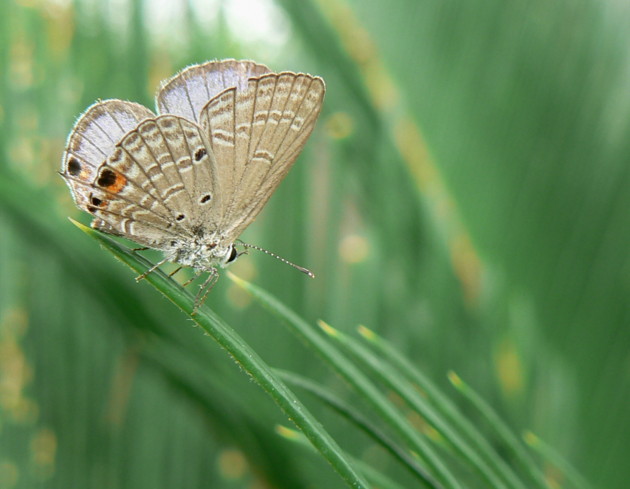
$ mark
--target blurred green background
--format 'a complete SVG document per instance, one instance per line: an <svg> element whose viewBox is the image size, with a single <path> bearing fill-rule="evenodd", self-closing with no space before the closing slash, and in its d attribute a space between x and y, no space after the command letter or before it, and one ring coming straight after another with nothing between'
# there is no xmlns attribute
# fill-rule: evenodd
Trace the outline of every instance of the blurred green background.
<svg viewBox="0 0 630 489"><path fill-rule="evenodd" d="M58 171L65 139L78 115L97 98L137 100L151 108L159 82L189 64L226 57L254 59L276 70L304 71L324 77L328 92L318 126L292 171L244 239L312 269L318 277L313 281L266 256L250 254L236 262L232 271L272 292L310 322L321 319L348 333L362 323L385 337L454 398L445 374L453 369L482 395L518 433L530 429L567 458L596 488L626 488L630 479L630 262L627 258L630 240L630 8L613 0L463 2L326 0L160 0L2 0L0 9L0 488L150 488L344 487L337 475L316 456L296 449L273 431L276 424L291 425L231 361L171 305L68 221L66 216L89 222L75 207ZM221 279L206 303L236 328L270 365L304 373L345 395L343 386L318 360L229 280ZM336 416L305 395L303 399L344 448L385 472L390 462ZM551 487L564 487L562 473L543 461Z"/></svg>

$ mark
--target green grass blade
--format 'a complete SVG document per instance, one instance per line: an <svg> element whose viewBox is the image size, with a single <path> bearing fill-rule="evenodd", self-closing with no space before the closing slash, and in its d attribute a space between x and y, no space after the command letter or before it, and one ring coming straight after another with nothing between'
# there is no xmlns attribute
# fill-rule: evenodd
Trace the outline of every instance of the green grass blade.
<svg viewBox="0 0 630 489"><path fill-rule="evenodd" d="M469 443L454 430L452 426L420 393L413 385L405 381L400 371L389 363L384 361L352 338L337 331L331 337L347 350L362 368L398 395L415 411L419 414L436 430L461 458L465 462L475 470L490 487L512 487L520 489L525 489L524 484L516 478L515 474L505 471L499 475L496 461L500 460L498 456L490 457L490 464L482 459Z"/></svg>
<svg viewBox="0 0 630 489"><path fill-rule="evenodd" d="M346 359L344 354L319 334L306 322L274 297L258 287L239 278L228 272L228 277L248 291L262 304L283 320L290 330L327 361L339 375L343 377L355 390L359 392L385 422L402 438L427 466L433 477L447 488L457 488L461 486L452 472L444 463L429 444L366 375L354 364Z"/></svg>
<svg viewBox="0 0 630 489"><path fill-rule="evenodd" d="M377 489L403 489L403 487L393 481L388 477L368 464L358 459L351 457L353 461L373 484ZM279 426L275 429L280 435L303 448L312 451L312 447L301 433L295 431L283 426Z"/></svg>
<svg viewBox="0 0 630 489"><path fill-rule="evenodd" d="M522 489L526 487L514 472L490 445L481 433L464 417L459 412L454 405L439 389L414 366L381 338L372 331L364 327L359 327L359 333L376 352L376 356L352 342L344 341L351 350L362 359L367 368L371 369L384 382L424 416L443 437L483 475L486 481L497 483L496 476L509 486ZM419 387L426 395L427 403L415 388L411 388L399 379L403 378ZM537 487L547 487L538 481Z"/></svg>
<svg viewBox="0 0 630 489"><path fill-rule="evenodd" d="M290 385L301 388L311 393L329 406L364 432L384 448L396 459L419 479L424 481L429 487L435 487L435 483L427 473L418 465L417 460L369 420L359 412L351 406L343 402L336 396L328 390L304 377L291 372L275 369L275 371L284 381Z"/></svg>
<svg viewBox="0 0 630 489"><path fill-rule="evenodd" d="M456 374L453 372L449 372L449 379L453 385L479 412L494 429L502 441L505 448L509 450L514 458L525 472L529 474L532 479L538 483L540 487L549 487L544 476L532 458L527 452L518 438L513 433L505 423L487 403Z"/></svg>
<svg viewBox="0 0 630 489"><path fill-rule="evenodd" d="M577 472L575 468L556 451L537 436L531 432L526 432L523 437L526 443L536 451L550 463L562 471L563 474L572 486L573 486L577 489L592 489L591 486L582 475Z"/></svg>
<svg viewBox="0 0 630 489"><path fill-rule="evenodd" d="M368 489L368 484L357 472L336 443L298 399L272 371L256 352L221 319L206 307L200 308L193 317L194 298L178 284L157 269L145 279L184 312L223 348L264 390L305 435L350 487ZM116 257L139 274L145 272L151 265L147 260L125 248L112 239L95 230L73 221L81 230L95 239Z"/></svg>

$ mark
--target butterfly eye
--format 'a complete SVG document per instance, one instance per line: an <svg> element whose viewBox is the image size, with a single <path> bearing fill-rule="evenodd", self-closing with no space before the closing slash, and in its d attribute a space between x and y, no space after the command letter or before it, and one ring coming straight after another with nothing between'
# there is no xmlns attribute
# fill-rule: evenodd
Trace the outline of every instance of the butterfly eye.
<svg viewBox="0 0 630 489"><path fill-rule="evenodd" d="M237 258L238 254L235 248L233 247L232 247L230 255L226 263L230 263L234 261Z"/></svg>

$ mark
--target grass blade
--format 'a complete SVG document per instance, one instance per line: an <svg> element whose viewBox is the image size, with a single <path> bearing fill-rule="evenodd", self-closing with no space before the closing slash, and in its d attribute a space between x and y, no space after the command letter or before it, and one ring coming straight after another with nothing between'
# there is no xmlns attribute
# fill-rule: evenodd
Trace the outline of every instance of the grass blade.
<svg viewBox="0 0 630 489"><path fill-rule="evenodd" d="M386 476L368 464L358 459L353 459L353 461L373 484L377 489L403 489L403 487L396 483ZM275 431L283 437L295 443L304 448L312 451L312 447L301 433L283 426L278 426Z"/></svg>
<svg viewBox="0 0 630 489"><path fill-rule="evenodd" d="M194 298L178 284L161 271L157 270L147 276L145 280L152 285L184 312L223 348L264 390L305 435L350 487L368 489L368 484L347 459L337 444L303 405L299 400L273 372L251 347L231 328L221 319L206 307L201 307L193 317ZM122 246L112 239L93 229L73 221L81 230L95 239L116 257L139 274L151 267L151 263Z"/></svg>
<svg viewBox="0 0 630 489"><path fill-rule="evenodd" d="M429 444L397 409L391 402L357 366L346 359L344 354L319 334L306 322L274 297L261 289L239 278L228 272L228 277L253 295L258 301L283 320L289 329L326 360L338 374L342 376L372 407L382 419L386 423L418 454L437 481L447 488L452 489L461 487L451 470L447 467Z"/></svg>
<svg viewBox="0 0 630 489"><path fill-rule="evenodd" d="M360 363L365 369L369 371L385 385L396 393L413 409L429 422L461 457L492 487L511 487L521 489L526 487L513 471L491 447L480 433L472 428L438 389L416 369L392 349L385 347L386 343L366 328L360 328L361 335L373 345L379 344L378 356L345 335L338 333L335 337ZM420 391L407 381L417 384L425 395L421 395ZM462 430L466 437L459 435Z"/></svg>
<svg viewBox="0 0 630 489"><path fill-rule="evenodd" d="M364 432L385 449L396 459L419 479L423 480L428 484L435 484L431 481L431 477L418 465L417 460L364 416L351 406L343 402L325 388L299 375L289 372L276 369L276 373L286 382L291 385L299 387L311 393L329 406Z"/></svg>
<svg viewBox="0 0 630 489"><path fill-rule="evenodd" d="M449 379L453 385L479 412L495 430L503 442L505 447L509 450L524 471L528 473L531 478L538 483L540 487L549 487L544 476L520 441L497 414L492 410L490 406L454 372L449 372Z"/></svg>
<svg viewBox="0 0 630 489"><path fill-rule="evenodd" d="M582 475L577 472L573 466L551 447L544 442L537 436L531 432L526 432L523 437L526 443L557 468L561 470L566 479L577 489L591 489L590 485Z"/></svg>

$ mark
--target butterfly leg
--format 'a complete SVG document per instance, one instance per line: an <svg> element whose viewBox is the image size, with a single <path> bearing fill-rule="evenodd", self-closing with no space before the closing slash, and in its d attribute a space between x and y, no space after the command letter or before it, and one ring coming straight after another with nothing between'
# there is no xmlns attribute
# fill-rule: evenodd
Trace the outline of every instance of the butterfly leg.
<svg viewBox="0 0 630 489"><path fill-rule="evenodd" d="M172 277L181 270L184 267L180 266L170 273L169 274L168 276L169 278Z"/></svg>
<svg viewBox="0 0 630 489"><path fill-rule="evenodd" d="M203 272L203 270L199 270L195 272L195 273L191 278L182 284L183 287L185 287L198 278Z"/></svg>
<svg viewBox="0 0 630 489"><path fill-rule="evenodd" d="M205 281L200 287L200 289L195 298L193 310L193 316L197 310L205 301L209 293L216 283L219 277L218 272L216 268L212 268L209 270L209 275Z"/></svg>
<svg viewBox="0 0 630 489"><path fill-rule="evenodd" d="M134 279L138 282L143 279L148 275L160 267L160 266L169 261L168 257L163 259L154 265L142 274Z"/></svg>

